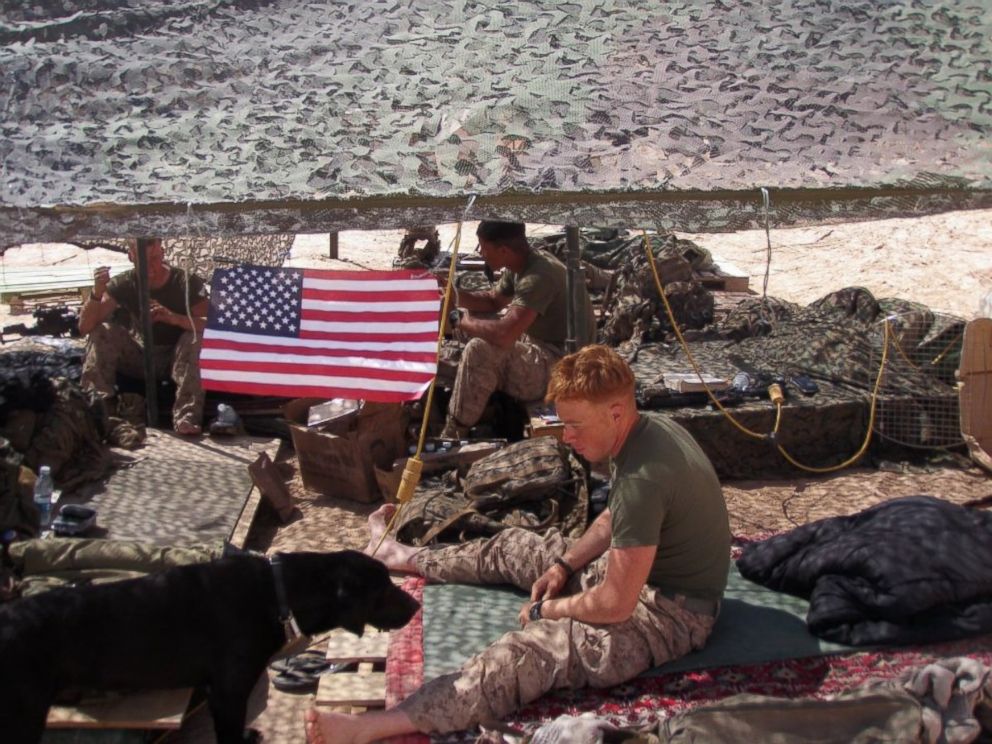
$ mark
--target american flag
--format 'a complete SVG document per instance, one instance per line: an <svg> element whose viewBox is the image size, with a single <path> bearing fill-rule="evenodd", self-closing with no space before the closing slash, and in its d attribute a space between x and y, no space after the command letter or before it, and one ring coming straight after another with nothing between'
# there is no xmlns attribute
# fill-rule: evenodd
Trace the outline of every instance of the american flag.
<svg viewBox="0 0 992 744"><path fill-rule="evenodd" d="M391 402L415 399L426 390L435 374L440 305L437 279L412 271L341 271L245 266L215 271L211 284L210 308L200 356L203 388L227 392L288 397L336 397Z"/></svg>

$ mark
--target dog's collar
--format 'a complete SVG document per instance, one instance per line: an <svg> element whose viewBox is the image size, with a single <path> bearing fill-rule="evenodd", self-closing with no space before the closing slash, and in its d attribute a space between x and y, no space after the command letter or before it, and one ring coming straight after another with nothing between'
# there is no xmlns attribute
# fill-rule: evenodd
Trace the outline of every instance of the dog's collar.
<svg viewBox="0 0 992 744"><path fill-rule="evenodd" d="M286 639L285 648L297 644L304 635L300 629L288 603L283 573L283 567L280 556L276 554L269 558L269 562L273 576L279 615L279 620L283 627Z"/></svg>

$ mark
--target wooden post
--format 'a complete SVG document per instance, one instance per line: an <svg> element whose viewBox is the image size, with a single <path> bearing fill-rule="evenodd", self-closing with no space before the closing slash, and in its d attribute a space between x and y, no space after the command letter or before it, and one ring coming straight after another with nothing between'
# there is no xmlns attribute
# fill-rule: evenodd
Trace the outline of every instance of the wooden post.
<svg viewBox="0 0 992 744"><path fill-rule="evenodd" d="M579 227L566 226L566 294L567 298L566 317L566 334L565 349L566 353L572 353L577 350L577 331L579 287L584 280L581 274L579 262Z"/></svg>
<svg viewBox="0 0 992 744"><path fill-rule="evenodd" d="M331 232L329 235L329 258L334 259L338 259L338 250L339 246L338 237L338 232Z"/></svg>
<svg viewBox="0 0 992 744"><path fill-rule="evenodd" d="M150 292L148 276L147 239L139 238L136 242L136 275L138 287L141 329L143 345L143 356L145 379L145 394L147 426L157 429L158 423L157 400L157 384L153 354L153 346L152 323L150 312Z"/></svg>

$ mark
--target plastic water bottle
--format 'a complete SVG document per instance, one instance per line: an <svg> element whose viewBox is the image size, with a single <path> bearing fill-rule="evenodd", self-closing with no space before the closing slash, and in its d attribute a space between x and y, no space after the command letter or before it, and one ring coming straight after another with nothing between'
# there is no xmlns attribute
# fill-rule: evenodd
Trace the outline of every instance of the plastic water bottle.
<svg viewBox="0 0 992 744"><path fill-rule="evenodd" d="M54 489L54 485L51 473L50 466L42 465L39 470L39 473L34 488L33 500L39 512L41 530L43 531L49 528L51 523L52 509L52 497Z"/></svg>
<svg viewBox="0 0 992 744"><path fill-rule="evenodd" d="M219 403L217 407L217 422L223 425L230 426L236 426L239 422L237 413L229 404L223 403Z"/></svg>

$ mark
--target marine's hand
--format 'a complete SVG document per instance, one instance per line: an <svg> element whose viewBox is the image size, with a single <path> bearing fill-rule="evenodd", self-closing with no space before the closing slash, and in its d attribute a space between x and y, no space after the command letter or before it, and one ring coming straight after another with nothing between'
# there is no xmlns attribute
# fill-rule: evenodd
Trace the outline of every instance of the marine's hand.
<svg viewBox="0 0 992 744"><path fill-rule="evenodd" d="M149 307L151 318L153 323L171 323L175 313L155 301L150 301Z"/></svg>
<svg viewBox="0 0 992 744"><path fill-rule="evenodd" d="M102 266L94 269L94 277L92 293L95 299L101 299L105 291L110 279L110 267Z"/></svg>
<svg viewBox="0 0 992 744"><path fill-rule="evenodd" d="M550 599L558 596L563 588L567 580L562 570L556 565L554 565L540 576L535 582L532 587L531 596L531 602L541 599Z"/></svg>
<svg viewBox="0 0 992 744"><path fill-rule="evenodd" d="M525 627L530 621L529 613L533 603L532 601L526 601L521 607L518 616L521 628Z"/></svg>

